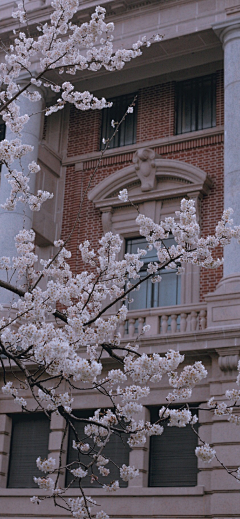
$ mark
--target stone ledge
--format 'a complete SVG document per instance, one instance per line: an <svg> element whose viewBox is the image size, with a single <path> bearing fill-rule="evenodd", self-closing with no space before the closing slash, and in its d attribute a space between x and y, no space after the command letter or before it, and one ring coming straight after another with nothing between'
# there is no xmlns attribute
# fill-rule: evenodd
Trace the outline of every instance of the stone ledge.
<svg viewBox="0 0 240 519"><path fill-rule="evenodd" d="M105 499L109 498L110 499L121 497L140 497L145 498L149 497L172 496L176 496L187 497L197 495L205 495L204 486L199 485L195 487L156 487L152 488L148 487L142 487L120 488L116 494L106 495L108 494L103 493L102 489L95 489L87 488L85 489L86 493L92 496L98 496ZM0 489L0 497L27 497L31 496L36 493L40 496L45 496L46 492L35 488L29 489L12 489ZM79 489L72 489L68 491L68 496L79 496Z"/></svg>
<svg viewBox="0 0 240 519"><path fill-rule="evenodd" d="M212 137L220 135L223 135L224 130L224 126L217 126L209 129L186 133L185 134L177 135L141 142L126 146L111 149L107 150L104 154L104 158L121 155L128 153L133 153L137 150L144 147L148 147L153 148L161 146L169 145L187 142L207 137ZM62 165L67 166L75 164L79 162L87 162L90 160L95 160L99 159L101 155L101 151L97 151L69 157L63 157Z"/></svg>

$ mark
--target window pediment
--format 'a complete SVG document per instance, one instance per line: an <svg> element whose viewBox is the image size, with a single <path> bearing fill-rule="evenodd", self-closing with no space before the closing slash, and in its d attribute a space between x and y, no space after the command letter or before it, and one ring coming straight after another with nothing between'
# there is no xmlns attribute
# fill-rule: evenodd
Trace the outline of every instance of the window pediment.
<svg viewBox="0 0 240 519"><path fill-rule="evenodd" d="M88 197L100 210L109 207L114 207L122 205L121 201L118 198L118 192L124 188L128 189L131 198L135 203L147 201L178 197L191 196L191 193L200 195L207 194L210 189L212 184L210 179L204 171L190 164L176 160L162 158L151 149L147 148L143 148L136 151L134 155L132 164L114 173L102 181L90 191Z"/></svg>

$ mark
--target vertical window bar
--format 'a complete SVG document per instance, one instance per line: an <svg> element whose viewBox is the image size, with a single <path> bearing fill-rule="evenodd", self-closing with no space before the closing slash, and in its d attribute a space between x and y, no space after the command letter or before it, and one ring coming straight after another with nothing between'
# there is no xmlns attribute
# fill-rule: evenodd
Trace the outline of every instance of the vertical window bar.
<svg viewBox="0 0 240 519"><path fill-rule="evenodd" d="M216 76L215 74L180 82L176 86L176 134L190 132L216 126Z"/></svg>

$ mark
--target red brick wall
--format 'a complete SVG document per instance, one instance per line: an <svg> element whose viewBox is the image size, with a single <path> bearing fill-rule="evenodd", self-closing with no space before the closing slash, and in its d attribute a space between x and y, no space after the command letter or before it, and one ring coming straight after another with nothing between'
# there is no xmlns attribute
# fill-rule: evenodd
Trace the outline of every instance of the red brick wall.
<svg viewBox="0 0 240 519"><path fill-rule="evenodd" d="M174 135L174 127L175 123L174 104L175 89L173 81L168 83L154 86L139 90L138 97L138 112L137 135L137 142L142 142L154 139L166 137Z"/></svg>
<svg viewBox="0 0 240 519"><path fill-rule="evenodd" d="M83 154L90 152L97 151L99 148L100 139L101 121L101 110L96 110L82 111L78 110L73 106L71 106L69 121L68 153L68 157Z"/></svg>
<svg viewBox="0 0 240 519"><path fill-rule="evenodd" d="M223 135L214 135L196 139L193 132L191 140L155 147L156 152L163 157L179 160L192 164L205 170L212 180L213 186L209 195L202 200L201 221L201 229L204 236L214 232L215 223L220 219L223 208ZM175 135L174 134L174 83L168 83L139 90L138 103L137 142ZM69 157L83 153L99 150L99 146L101 122L101 113L97 111L93 112L78 112L73 108L70 113L68 152ZM76 173L74 165L67 168L62 235L64 239L68 236L74 224L81 199L96 165L97 161L93 159L83 163L83 170ZM101 219L99 212L85 196L80 220L76 226L68 245L72 251L71 265L74 272L78 272L82 267L79 254L76 250L78 244L86 239L90 241L93 247L98 247L98 241L102 234ZM115 171L131 163L132 159L132 153L124 153L123 147L123 154L104 158L91 183L91 188ZM201 272L200 293L201 301L205 294L214 290L222 275L222 269L216 270L205 270ZM223 125L223 76L221 70L217 75L217 125Z"/></svg>

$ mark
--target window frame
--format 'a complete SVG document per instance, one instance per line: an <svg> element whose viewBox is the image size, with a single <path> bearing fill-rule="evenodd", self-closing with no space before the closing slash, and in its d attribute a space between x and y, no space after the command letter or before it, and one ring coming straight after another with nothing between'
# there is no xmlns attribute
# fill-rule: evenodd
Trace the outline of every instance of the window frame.
<svg viewBox="0 0 240 519"><path fill-rule="evenodd" d="M147 280L140 286L140 290L143 285L146 284L145 306L136 307L135 309L134 304L129 304L129 310L133 310L135 311L143 309L160 308L161 307L180 305L181 303L181 276L177 275L177 269L170 269L162 268L158 274L162 277L162 281L159 283L152 283L151 278ZM155 300L160 303L160 299L162 294L166 287L161 289L162 283L164 283L164 277L167 281L168 274L174 274L176 278L175 302L170 304L159 304L155 304ZM135 240L144 241L144 237L138 236L132 237L125 237L125 253L127 253L128 243ZM140 277L142 272L147 274L147 262L144 261L145 258L143 256L142 260L144 264L140 271ZM173 237L169 235L169 238L165 242L169 240L174 241ZM157 253L156 258L150 259L149 257L149 261L157 261ZM134 297L137 292L133 292L130 296ZM143 248L140 243L138 247ZM133 242L130 246L134 245ZM133 253L131 250L129 253ZM147 246L147 240L146 243Z"/></svg>

